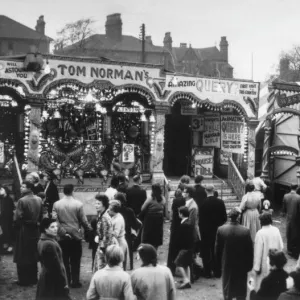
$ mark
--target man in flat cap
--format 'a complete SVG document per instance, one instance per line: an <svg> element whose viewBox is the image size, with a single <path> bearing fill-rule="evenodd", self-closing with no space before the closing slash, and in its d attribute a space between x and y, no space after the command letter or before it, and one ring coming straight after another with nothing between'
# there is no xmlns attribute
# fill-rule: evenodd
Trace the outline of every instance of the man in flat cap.
<svg viewBox="0 0 300 300"><path fill-rule="evenodd" d="M215 262L214 251L216 235L218 228L224 224L227 220L226 208L224 202L220 199L214 196L215 185L209 184L205 186L207 197L203 203L199 214L199 218L201 241L201 254L203 263L204 271L204 276L208 278L212 277L214 274L211 272L215 272Z"/></svg>
<svg viewBox="0 0 300 300"><path fill-rule="evenodd" d="M245 300L247 293L247 273L252 269L253 261L253 245L249 229L239 224L238 219L240 215L240 211L239 208L233 208L229 214L230 222L220 227L217 232L215 249L216 265L216 269L215 267L217 277L222 276L222 283L224 299L229 300L234 299Z"/></svg>

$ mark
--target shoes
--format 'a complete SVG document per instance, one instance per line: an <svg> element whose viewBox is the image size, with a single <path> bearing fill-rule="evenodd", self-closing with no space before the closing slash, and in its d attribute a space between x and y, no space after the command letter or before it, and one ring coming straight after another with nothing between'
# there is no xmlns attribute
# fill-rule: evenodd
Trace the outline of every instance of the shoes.
<svg viewBox="0 0 300 300"><path fill-rule="evenodd" d="M187 289L192 287L191 286L190 282L187 282L182 284L177 288L181 290L183 289Z"/></svg>
<svg viewBox="0 0 300 300"><path fill-rule="evenodd" d="M72 288L81 288L82 286L83 285L79 282L75 283L73 283L69 286Z"/></svg>

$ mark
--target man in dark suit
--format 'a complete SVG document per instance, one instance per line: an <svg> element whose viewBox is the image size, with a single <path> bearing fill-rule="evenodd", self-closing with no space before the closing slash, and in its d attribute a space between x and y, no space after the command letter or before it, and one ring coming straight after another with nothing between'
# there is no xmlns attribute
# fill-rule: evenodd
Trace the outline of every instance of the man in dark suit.
<svg viewBox="0 0 300 300"><path fill-rule="evenodd" d="M187 207L183 206L178 209L179 218L181 219L181 223L178 229L177 236L178 237L176 241L176 247L179 251L179 252L175 260L175 264L177 268L183 279L182 284L178 288L180 289L191 288L190 279L190 272L189 267L192 265L193 257L194 240L193 235L193 228L189 221L189 211Z"/></svg>
<svg viewBox="0 0 300 300"><path fill-rule="evenodd" d="M195 187L194 199L198 206L199 212L201 209L202 205L207 197L207 194L204 187L202 186L203 176L201 175L197 175L195 178L195 184L194 189Z"/></svg>
<svg viewBox="0 0 300 300"><path fill-rule="evenodd" d="M300 196L296 193L298 186L292 184L290 193L284 195L283 200L283 212L286 216L286 228L287 248L288 254L294 258L298 258L300 250L299 244L300 236L300 223L299 219L300 215Z"/></svg>
<svg viewBox="0 0 300 300"><path fill-rule="evenodd" d="M142 179L140 175L135 175L133 178L133 182L134 182L133 186L129 188L128 187L126 192L127 206L131 208L132 208L136 216L138 216L141 212L141 208L145 201L146 201L147 197L146 191L141 188L140 186L142 182Z"/></svg>
<svg viewBox="0 0 300 300"><path fill-rule="evenodd" d="M229 214L230 222L220 227L217 232L215 250L216 263L215 274L218 277L222 276L223 295L225 300L237 299L242 300L246 300L247 288L247 273L252 269L253 259L253 245L249 229L239 224L238 219L240 215L240 210L237 208L233 208Z"/></svg>
<svg viewBox="0 0 300 300"><path fill-rule="evenodd" d="M223 201L214 196L214 185L208 184L206 187L207 198L204 202L201 208L199 218L200 229L201 239L201 251L205 277L210 278L215 270L215 262L214 251L216 235L218 228L224 224L227 220L227 217L225 205Z"/></svg>

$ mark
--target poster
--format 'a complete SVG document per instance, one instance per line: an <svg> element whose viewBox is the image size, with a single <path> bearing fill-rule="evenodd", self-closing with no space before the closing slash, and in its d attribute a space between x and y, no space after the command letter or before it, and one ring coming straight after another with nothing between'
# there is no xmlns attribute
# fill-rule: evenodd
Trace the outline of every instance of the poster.
<svg viewBox="0 0 300 300"><path fill-rule="evenodd" d="M206 146L220 148L220 140L221 136L220 131L220 114L218 113L205 113L204 116L204 125L203 142L203 146Z"/></svg>
<svg viewBox="0 0 300 300"><path fill-rule="evenodd" d="M5 162L4 147L4 143L2 142L0 142L0 164L3 164Z"/></svg>
<svg viewBox="0 0 300 300"><path fill-rule="evenodd" d="M242 116L234 115L222 115L221 118L221 149L224 151L234 153L243 153L244 151L245 136L244 131L244 124Z"/></svg>
<svg viewBox="0 0 300 300"><path fill-rule="evenodd" d="M204 131L204 117L193 117L192 120L192 130L195 131L200 131L198 132Z"/></svg>
<svg viewBox="0 0 300 300"><path fill-rule="evenodd" d="M192 164L194 168L194 176L201 175L205 178L212 178L213 176L213 172L214 152L214 148L212 147L194 147L192 155L193 159L192 160Z"/></svg>
<svg viewBox="0 0 300 300"><path fill-rule="evenodd" d="M232 156L232 152L228 152L223 150L222 148L220 151L220 164L223 165L228 165L228 162L229 160Z"/></svg>
<svg viewBox="0 0 300 300"><path fill-rule="evenodd" d="M134 162L134 144L125 144L124 142L122 149L122 162L125 163L130 163Z"/></svg>

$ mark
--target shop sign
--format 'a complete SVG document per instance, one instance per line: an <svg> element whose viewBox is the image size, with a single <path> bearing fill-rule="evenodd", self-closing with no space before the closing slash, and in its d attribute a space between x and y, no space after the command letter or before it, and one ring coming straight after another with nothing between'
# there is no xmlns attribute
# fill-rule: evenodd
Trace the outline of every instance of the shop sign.
<svg viewBox="0 0 300 300"><path fill-rule="evenodd" d="M200 131L198 132L204 131L204 117L193 117L192 120L192 130L195 131Z"/></svg>
<svg viewBox="0 0 300 300"><path fill-rule="evenodd" d="M2 142L0 142L0 164L4 164L5 160L4 147L4 143Z"/></svg>
<svg viewBox="0 0 300 300"><path fill-rule="evenodd" d="M244 124L243 120L241 116L233 115L222 115L221 118L221 148L223 151L235 153L243 153L244 151L245 136L244 131Z"/></svg>
<svg viewBox="0 0 300 300"><path fill-rule="evenodd" d="M204 125L203 142L203 146L208 146L213 147L220 148L220 140L221 136L220 131L220 114L218 113L205 113L204 116Z"/></svg>
<svg viewBox="0 0 300 300"><path fill-rule="evenodd" d="M181 115L197 115L197 108L193 108L191 105L187 106L183 106L182 104L181 109Z"/></svg>
<svg viewBox="0 0 300 300"><path fill-rule="evenodd" d="M222 148L220 151L220 164L223 165L228 165L228 162L231 157L232 157L232 153L230 152L224 151Z"/></svg>
<svg viewBox="0 0 300 300"><path fill-rule="evenodd" d="M213 176L213 172L214 152L214 148L210 147L197 147L193 148L193 153L192 157L194 158L194 176L201 175L205 178L212 178Z"/></svg>
<svg viewBox="0 0 300 300"><path fill-rule="evenodd" d="M135 161L134 152L134 144L125 144L124 142L122 149L122 162L125 163L131 163Z"/></svg>
<svg viewBox="0 0 300 300"><path fill-rule="evenodd" d="M25 70L24 69L24 63L22 62L2 61L0 61L0 77L4 78L15 79L22 79L31 80L33 77L34 72L28 72Z"/></svg>
<svg viewBox="0 0 300 300"><path fill-rule="evenodd" d="M117 112L128 113L138 113L140 112L140 108L138 107L126 107L120 106L118 107L117 108Z"/></svg>

